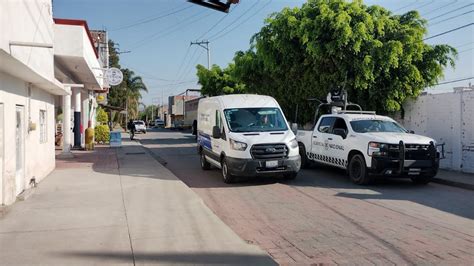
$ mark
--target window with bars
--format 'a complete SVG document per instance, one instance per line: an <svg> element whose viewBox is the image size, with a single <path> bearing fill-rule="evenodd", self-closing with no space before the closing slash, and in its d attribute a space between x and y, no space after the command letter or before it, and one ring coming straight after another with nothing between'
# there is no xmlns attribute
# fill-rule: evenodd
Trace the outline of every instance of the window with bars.
<svg viewBox="0 0 474 266"><path fill-rule="evenodd" d="M40 110L39 125L40 123L40 143L46 143L47 141L47 123L46 110Z"/></svg>

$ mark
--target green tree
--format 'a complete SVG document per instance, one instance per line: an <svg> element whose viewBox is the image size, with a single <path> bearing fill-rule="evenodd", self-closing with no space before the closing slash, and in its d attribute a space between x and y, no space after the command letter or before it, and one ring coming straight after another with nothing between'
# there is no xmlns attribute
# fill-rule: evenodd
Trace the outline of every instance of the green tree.
<svg viewBox="0 0 474 266"><path fill-rule="evenodd" d="M115 43L111 40L109 40L109 63L110 67L115 67L120 68L123 74L123 79L122 83L116 86L111 86L108 96L108 100L110 105L124 108L128 108L128 115L130 119L134 119L138 118L138 110L139 100L142 98L141 93L144 92L149 92L146 85L141 77L137 75L131 70L127 68L122 69L120 65L119 55L115 46Z"/></svg>
<svg viewBox="0 0 474 266"><path fill-rule="evenodd" d="M245 86L234 78L233 74L235 65L230 63L228 67L222 70L219 66L215 65L214 64L210 70L201 65L197 65L197 74L199 81L198 81L202 86L201 91L202 95L213 96L225 94L234 94L243 93L245 90Z"/></svg>
<svg viewBox="0 0 474 266"><path fill-rule="evenodd" d="M233 79L246 85L247 91L271 95L279 101L287 114L292 116L298 103L303 120L311 117L315 107L305 100L309 98L318 98L323 99L330 90L345 85L351 101L361 104L364 108L384 113L400 110L402 103L408 98L415 98L427 87L436 84L443 74L444 68L449 65L453 66L457 50L447 45L428 45L423 40L426 34L426 21L414 10L398 16L379 6L365 6L361 0L348 2L343 0L310 0L299 8L286 8L266 18L264 27L251 39L251 48L245 52L238 52L234 58Z"/></svg>
<svg viewBox="0 0 474 266"><path fill-rule="evenodd" d="M139 116L141 120L146 120L144 119L153 120L157 117L159 107L156 105L147 105L144 110L142 112L141 111Z"/></svg>

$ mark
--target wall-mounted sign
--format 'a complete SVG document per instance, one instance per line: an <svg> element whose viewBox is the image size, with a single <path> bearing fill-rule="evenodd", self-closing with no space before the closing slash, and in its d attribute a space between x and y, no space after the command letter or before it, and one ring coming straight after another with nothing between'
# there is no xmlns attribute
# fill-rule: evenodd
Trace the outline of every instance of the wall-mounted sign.
<svg viewBox="0 0 474 266"><path fill-rule="evenodd" d="M109 85L114 86L119 85L123 80L123 75L120 69L116 68L109 68L106 72L106 78Z"/></svg>

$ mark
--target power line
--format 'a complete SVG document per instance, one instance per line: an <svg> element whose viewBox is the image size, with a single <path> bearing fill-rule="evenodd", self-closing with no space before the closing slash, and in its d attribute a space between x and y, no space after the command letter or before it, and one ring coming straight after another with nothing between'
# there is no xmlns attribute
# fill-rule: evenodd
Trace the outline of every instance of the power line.
<svg viewBox="0 0 474 266"><path fill-rule="evenodd" d="M459 54L473 50L474 50L474 48L469 48L471 49L467 49L459 52L457 53Z"/></svg>
<svg viewBox="0 0 474 266"><path fill-rule="evenodd" d="M464 28L474 25L474 23L471 23L464 25L454 29L443 32L442 33L431 36L424 39L423 40L423 41L437 37L444 35L448 33L450 33Z"/></svg>
<svg viewBox="0 0 474 266"><path fill-rule="evenodd" d="M186 10L192 7L193 6L189 6L170 12L163 15L161 15L157 17L155 17L138 22L127 25L113 29L109 30L110 31L116 31L126 29L140 25L147 23L164 18L178 13Z"/></svg>
<svg viewBox="0 0 474 266"><path fill-rule="evenodd" d="M462 7L449 11L437 16L430 18L426 19L429 20L433 20L446 15L457 11L473 5L474 5L474 3L473 3L466 5Z"/></svg>
<svg viewBox="0 0 474 266"><path fill-rule="evenodd" d="M149 43L149 41L155 40L159 38L162 38L168 35L176 32L175 30L179 28L182 24L186 23L189 19L196 17L204 13L205 13L205 11L201 11L189 17L188 17L176 24L163 30L157 32L142 39L134 44L130 49L135 49ZM211 15L211 13L209 13L192 21L189 23L193 23L203 19ZM162 34L164 35L159 35Z"/></svg>
<svg viewBox="0 0 474 266"><path fill-rule="evenodd" d="M417 3L419 1L417 0L416 1L405 6L397 9L393 11L394 13L400 10L404 9Z"/></svg>
<svg viewBox="0 0 474 266"><path fill-rule="evenodd" d="M186 21L199 15L205 12L203 11L193 14L193 15L188 17L183 20L172 26L159 31L145 37L133 44L132 47L138 47L145 42L150 39L162 33L167 32L171 29L175 28L177 26L182 24Z"/></svg>
<svg viewBox="0 0 474 266"><path fill-rule="evenodd" d="M434 3L434 0L431 0L431 1L425 4L423 4L420 6L414 8L415 10L419 10L424 7L430 5Z"/></svg>
<svg viewBox="0 0 474 266"><path fill-rule="evenodd" d="M442 82L443 83L438 83L432 86L434 86L448 84L457 82L469 80L474 79L474 76L472 77L459 79L450 81Z"/></svg>
<svg viewBox="0 0 474 266"><path fill-rule="evenodd" d="M124 64L125 67L139 74L141 74L141 77L144 78L153 80L166 81L174 81L169 79L164 79L156 76L149 73L147 73L136 68L135 67L128 64ZM142 76L145 75L147 76Z"/></svg>
<svg viewBox="0 0 474 266"><path fill-rule="evenodd" d="M195 39L202 39L205 35L211 31L225 19L229 14L230 13L235 10L235 7L236 9L238 5L236 6L228 13L227 13L212 26L205 32L200 36L197 38Z"/></svg>
<svg viewBox="0 0 474 266"><path fill-rule="evenodd" d="M424 16L431 14L432 14L432 13L444 8L445 7L449 6L456 3L459 0L455 0L447 4L432 10L424 14Z"/></svg>
<svg viewBox="0 0 474 266"><path fill-rule="evenodd" d="M474 12L474 10L473 10L460 14L456 15L445 19L437 22L435 23L429 24L429 26L431 26L439 24L443 22L451 20L462 16L467 14L472 13Z"/></svg>
<svg viewBox="0 0 474 266"><path fill-rule="evenodd" d="M255 1L255 3L246 10L238 17L233 21L230 23L225 27L210 37L208 38L211 39L217 36L223 32L229 27L235 24L238 20L244 16L255 7L259 4L259 1Z"/></svg>
<svg viewBox="0 0 474 266"><path fill-rule="evenodd" d="M474 43L474 42L470 41L472 42L465 43L461 45L456 46L455 48L460 48Z"/></svg>
<svg viewBox="0 0 474 266"><path fill-rule="evenodd" d="M191 62L194 60L196 55L197 55L198 49L195 49L193 54L192 55L190 59L187 63L183 69L183 71L180 75L180 73L178 73L178 79L176 80L180 80L183 79L185 75L184 75L190 66Z"/></svg>
<svg viewBox="0 0 474 266"><path fill-rule="evenodd" d="M184 65L185 60L187 57L190 51L191 47L191 45L189 45L183 58L176 73L177 75L178 77L178 75L181 71L181 69Z"/></svg>
<svg viewBox="0 0 474 266"><path fill-rule="evenodd" d="M191 72L192 71L194 66L196 66L197 62L199 61L201 57L204 52L204 50L201 50L201 51L198 56L194 62L193 64L192 62L190 69L189 67L189 71L182 77L184 78L188 76Z"/></svg>
<svg viewBox="0 0 474 266"><path fill-rule="evenodd" d="M240 26L244 24L249 20L260 12L272 2L272 0L270 0L259 9L257 10L245 20L241 23L235 26L226 32L214 38L213 41L214 41L221 38L225 36L236 29Z"/></svg>

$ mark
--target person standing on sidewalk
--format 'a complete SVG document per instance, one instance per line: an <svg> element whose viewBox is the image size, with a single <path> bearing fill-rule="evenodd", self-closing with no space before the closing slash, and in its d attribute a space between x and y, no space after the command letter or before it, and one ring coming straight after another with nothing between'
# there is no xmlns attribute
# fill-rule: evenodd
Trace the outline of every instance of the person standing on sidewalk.
<svg viewBox="0 0 474 266"><path fill-rule="evenodd" d="M130 132L130 137L132 141L134 139L135 129L135 124L134 124L132 119L130 119L127 125L127 128Z"/></svg>

